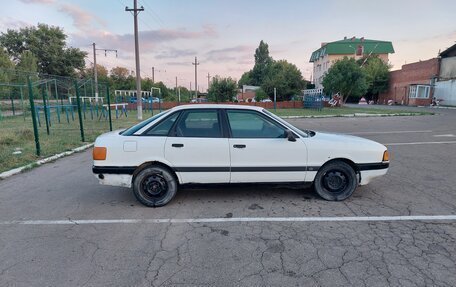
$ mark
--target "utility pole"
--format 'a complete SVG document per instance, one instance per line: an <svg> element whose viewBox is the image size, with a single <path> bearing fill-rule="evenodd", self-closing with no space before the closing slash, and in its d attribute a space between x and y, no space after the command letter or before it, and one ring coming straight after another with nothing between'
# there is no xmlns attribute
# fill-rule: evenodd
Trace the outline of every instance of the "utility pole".
<svg viewBox="0 0 456 287"><path fill-rule="evenodd" d="M91 45L93 46L93 51L94 69L93 73L94 71L95 98L95 100L98 104L98 81L97 68L96 55L96 51L104 51L106 57L107 52L116 52L116 59L117 57L117 50L111 49L98 49L97 50L95 42Z"/></svg>
<svg viewBox="0 0 456 287"><path fill-rule="evenodd" d="M175 80L175 91L177 97L178 89L178 79L176 75ZM178 102L180 102L180 97L178 97Z"/></svg>
<svg viewBox="0 0 456 287"><path fill-rule="evenodd" d="M152 67L152 83L154 83L154 67Z"/></svg>
<svg viewBox="0 0 456 287"><path fill-rule="evenodd" d="M207 91L209 91L210 83L210 76L209 71L207 76L208 82L208 86Z"/></svg>
<svg viewBox="0 0 456 287"><path fill-rule="evenodd" d="M97 44L93 43L93 48L94 66L94 74L95 92L95 100L97 104L98 102L98 86L97 71L96 54L96 45ZM109 106L108 108L110 108Z"/></svg>
<svg viewBox="0 0 456 287"><path fill-rule="evenodd" d="M134 8L132 9L127 8L129 7L125 7L125 11L133 12L134 20L134 26L135 48L136 71L136 88L137 92L136 93L137 112L137 116L138 120L142 120L142 102L141 87L140 66L139 51L138 28L138 16L139 12L144 11L143 5L139 8L137 8L137 0L134 0Z"/></svg>
<svg viewBox="0 0 456 287"><path fill-rule="evenodd" d="M195 67L195 98L199 97L198 96L198 94L197 87L198 87L197 82L197 67L199 64L197 61L197 57L195 57L195 61L196 62L192 63Z"/></svg>

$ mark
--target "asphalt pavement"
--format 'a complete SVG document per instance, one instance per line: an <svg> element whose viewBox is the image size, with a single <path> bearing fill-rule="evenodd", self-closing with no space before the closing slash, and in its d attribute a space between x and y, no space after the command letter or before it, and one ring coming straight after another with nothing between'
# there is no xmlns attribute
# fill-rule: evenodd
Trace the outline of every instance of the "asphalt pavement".
<svg viewBox="0 0 456 287"><path fill-rule="evenodd" d="M392 156L389 174L357 189L351 198L342 202L328 202L321 199L310 189L259 186L211 188L188 188L180 191L171 203L161 208L147 208L138 203L129 189L99 185L91 173L91 152L87 151L64 158L0 182L0 286L456 286L456 220L444 216L456 216L456 110L432 109L437 115L402 117L295 119L288 121L302 128L359 135L387 145ZM443 216L424 220L418 216Z"/></svg>

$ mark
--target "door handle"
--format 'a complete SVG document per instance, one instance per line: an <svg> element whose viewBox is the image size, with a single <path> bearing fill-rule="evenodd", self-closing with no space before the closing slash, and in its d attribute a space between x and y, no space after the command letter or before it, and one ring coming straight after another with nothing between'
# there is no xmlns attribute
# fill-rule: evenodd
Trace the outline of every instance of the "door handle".
<svg viewBox="0 0 456 287"><path fill-rule="evenodd" d="M236 144L232 146L235 148L246 148L246 145L242 144Z"/></svg>
<svg viewBox="0 0 456 287"><path fill-rule="evenodd" d="M172 144L172 148L173 147L179 148L184 147L184 144L181 144L176 143Z"/></svg>

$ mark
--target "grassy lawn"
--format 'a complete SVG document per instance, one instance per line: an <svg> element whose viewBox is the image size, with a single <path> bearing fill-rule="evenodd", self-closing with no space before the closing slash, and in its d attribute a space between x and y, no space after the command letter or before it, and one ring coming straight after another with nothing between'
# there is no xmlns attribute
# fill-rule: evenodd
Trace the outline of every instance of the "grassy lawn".
<svg viewBox="0 0 456 287"><path fill-rule="evenodd" d="M87 112L84 121L85 143L81 141L78 116L77 113L74 113L74 121L70 114L68 124L65 112L60 114L60 124L56 112L52 112L51 117L50 135L47 135L45 122L43 113L40 116L41 127L39 127L39 136L41 148L41 157L37 157L35 151L35 145L32 122L30 115L20 115L12 117L3 117L0 121L0 172L32 163L36 160L69 150L87 143L93 142L97 136L105 132L109 131L109 122L104 118L98 119L94 113L92 118L91 113ZM326 108L320 111L305 109L287 109L269 110L280 116L311 116L330 115L339 116L347 114L362 113L376 114L407 113L411 113L406 111L375 109L349 108ZM122 116L116 119L115 112L112 113L112 118L113 130L117 129L126 128L138 122L135 111L128 111L128 117ZM143 116L145 120L152 115L150 111L145 111ZM430 113L416 113L417 115Z"/></svg>

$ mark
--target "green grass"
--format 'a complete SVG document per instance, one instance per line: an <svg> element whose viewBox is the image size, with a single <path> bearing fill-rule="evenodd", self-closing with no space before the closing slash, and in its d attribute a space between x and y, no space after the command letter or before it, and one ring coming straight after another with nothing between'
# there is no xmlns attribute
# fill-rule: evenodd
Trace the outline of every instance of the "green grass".
<svg viewBox="0 0 456 287"><path fill-rule="evenodd" d="M65 113L60 114L60 123L58 123L57 114L52 111L51 118L50 135L47 135L44 119L44 115L41 112L41 127L39 127L39 136L41 148L41 157L36 156L36 152L35 145L32 122L31 118L29 114L10 117L3 117L0 121L0 172L32 163L39 159L66 151L82 145L89 142L93 142L97 136L105 132L109 131L109 125L107 120L103 118L99 121L94 114L94 119L92 119L89 112L86 113L86 117L83 121L85 134L85 143L81 141L81 138L77 113L74 113L74 122L71 117L68 124ZM407 111L375 109L351 108L326 108L320 111L305 109L279 109L276 111L270 110L280 116L311 116L328 115L339 116L347 114L362 113L376 114L411 113ZM117 129L126 128L138 122L135 111L128 111L128 117L121 116L117 120L113 111L112 116L113 130ZM146 119L152 115L149 111L145 111L143 118ZM12 154L16 151L21 151L21 154Z"/></svg>
<svg viewBox="0 0 456 287"><path fill-rule="evenodd" d="M431 114L433 113L421 112L414 112L403 110L376 109L372 108L358 108L341 107L337 108L325 108L319 111L310 109L277 109L277 112L272 109L268 110L280 116L310 116L308 117L317 116L339 116L356 114L360 113L365 114L400 114L402 113L414 115L422 115Z"/></svg>
<svg viewBox="0 0 456 287"><path fill-rule="evenodd" d="M85 142L81 142L81 137L77 113L74 114L74 121L70 118L70 123L67 122L65 113L61 114L61 119L59 124L56 114L52 112L50 131L48 136L43 115L41 115L41 127L39 127L39 137L41 149L41 157L36 156L36 152L32 121L30 115L25 116L3 117L0 121L0 172L32 163L39 159L73 149L86 143L93 142L97 136L105 132L109 131L109 124L107 120L103 119L99 120L95 118L91 120L90 113L86 113L86 118L83 122L85 135ZM138 122L136 118L136 112L128 112L127 119L123 116L116 119L114 111L112 117L113 130L129 127ZM144 119L151 116L151 112L144 112ZM12 154L16 151L21 151L21 154Z"/></svg>

